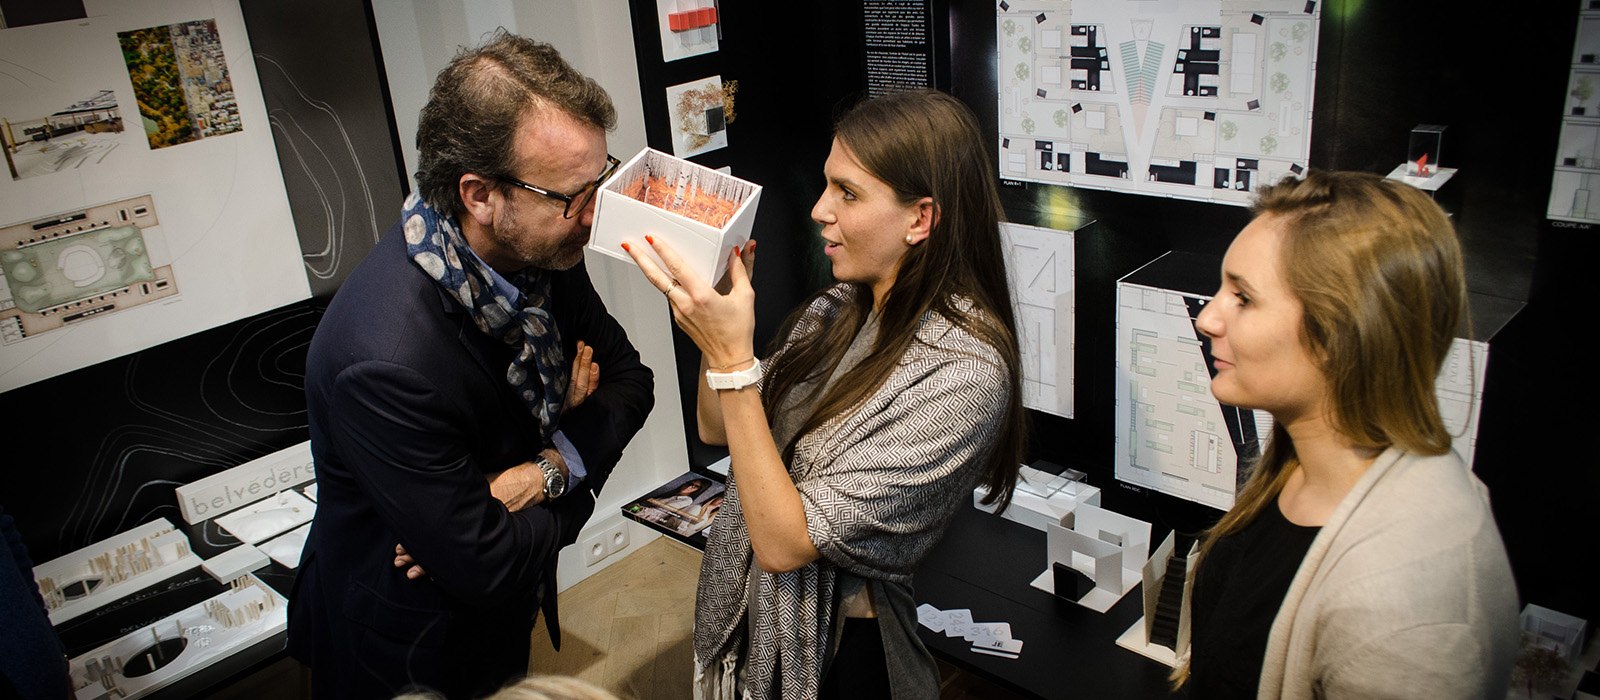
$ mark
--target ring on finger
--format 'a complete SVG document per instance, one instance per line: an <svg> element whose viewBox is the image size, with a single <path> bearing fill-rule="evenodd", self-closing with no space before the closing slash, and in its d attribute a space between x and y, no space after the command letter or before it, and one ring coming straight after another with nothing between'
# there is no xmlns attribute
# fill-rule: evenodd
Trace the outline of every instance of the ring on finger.
<svg viewBox="0 0 1600 700"><path fill-rule="evenodd" d="M679 287L679 283L676 279L672 279L670 286L662 292L665 296L670 296L671 292Z"/></svg>

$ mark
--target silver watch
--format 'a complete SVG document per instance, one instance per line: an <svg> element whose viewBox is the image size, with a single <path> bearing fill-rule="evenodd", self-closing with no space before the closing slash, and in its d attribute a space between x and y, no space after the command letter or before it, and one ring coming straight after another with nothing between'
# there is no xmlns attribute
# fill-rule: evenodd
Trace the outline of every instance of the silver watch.
<svg viewBox="0 0 1600 700"><path fill-rule="evenodd" d="M560 497L566 492L567 482L565 475L542 455L535 457L534 462L543 473L545 481L545 493L547 498L552 499Z"/></svg>

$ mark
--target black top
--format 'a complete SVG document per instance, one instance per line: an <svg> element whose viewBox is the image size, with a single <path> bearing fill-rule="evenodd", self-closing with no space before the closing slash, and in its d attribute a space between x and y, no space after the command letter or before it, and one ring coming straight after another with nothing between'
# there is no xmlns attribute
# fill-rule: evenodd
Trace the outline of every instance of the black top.
<svg viewBox="0 0 1600 700"><path fill-rule="evenodd" d="M1295 574L1320 528L1299 526L1288 521L1274 502L1242 529L1217 541L1196 572L1191 609L1191 650L1189 695L1196 700L1211 698L1252 698L1256 696L1270 629Z"/></svg>

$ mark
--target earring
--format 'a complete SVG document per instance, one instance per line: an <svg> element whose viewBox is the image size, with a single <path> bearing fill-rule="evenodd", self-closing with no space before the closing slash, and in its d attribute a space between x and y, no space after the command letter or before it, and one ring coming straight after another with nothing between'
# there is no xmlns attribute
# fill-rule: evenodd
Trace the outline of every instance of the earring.
<svg viewBox="0 0 1600 700"><path fill-rule="evenodd" d="M911 234L907 234L905 237L905 242L908 246L915 244L914 236Z"/></svg>

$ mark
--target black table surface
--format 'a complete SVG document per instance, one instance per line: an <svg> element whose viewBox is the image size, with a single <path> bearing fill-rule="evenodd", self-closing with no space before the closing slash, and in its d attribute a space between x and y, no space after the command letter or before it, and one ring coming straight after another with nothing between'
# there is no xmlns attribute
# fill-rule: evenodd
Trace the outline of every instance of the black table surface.
<svg viewBox="0 0 1600 700"><path fill-rule="evenodd" d="M937 657L1017 692L1041 698L1169 698L1168 667L1116 645L1115 640L1142 616L1142 589L1137 585L1106 613L1099 613L1032 587L1029 583L1045 570L1046 535L1042 531L969 507L963 507L938 547L924 560L913 581L916 600L943 610L970 608L974 622L1008 622L1013 637L1025 643L1017 660L974 653L969 642L919 627L922 640Z"/></svg>

